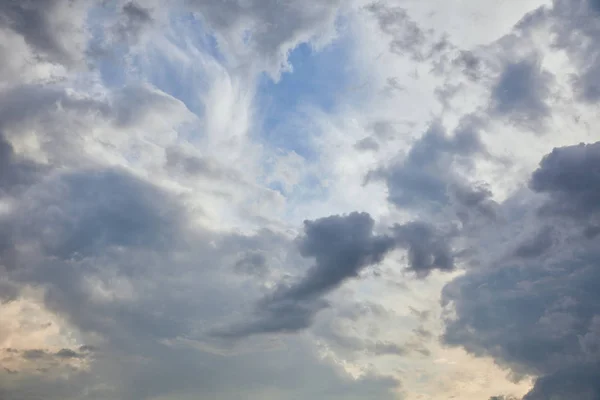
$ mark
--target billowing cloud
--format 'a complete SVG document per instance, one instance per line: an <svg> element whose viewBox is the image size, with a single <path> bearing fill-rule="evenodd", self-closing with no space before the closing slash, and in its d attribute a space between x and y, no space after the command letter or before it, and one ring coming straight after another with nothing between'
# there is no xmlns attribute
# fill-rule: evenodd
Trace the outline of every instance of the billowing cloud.
<svg viewBox="0 0 600 400"><path fill-rule="evenodd" d="M348 279L357 277L362 269L381 262L386 254L394 248L395 244L393 237L373 235L374 221L368 213L354 213L344 216L332 216L313 221L305 221L304 226L305 234L299 239L298 246L301 256L315 258L315 263L297 283L279 286L275 291L258 302L256 319L222 332L223 335L242 336L259 333L280 332L293 332L310 327L316 313L328 305L323 296L339 286Z"/></svg>
<svg viewBox="0 0 600 400"><path fill-rule="evenodd" d="M302 278L292 284L282 284L258 302L254 315L249 321L234 324L230 327L216 332L217 336L240 337L261 333L294 332L306 329L312 324L317 313L330 305L324 297L347 280L358 277L361 271L370 266L379 264L389 252L397 248L406 250L408 257L407 270L423 278L434 270L449 271L454 270L454 257L451 247L451 234L444 234L431 225L421 222L411 222L393 227L390 235L373 235L374 221L368 213L354 213L342 216L336 215L312 221L304 221L304 234L297 243L300 254L307 258L314 258L315 263ZM381 341L371 344L373 353L392 352L401 353L399 349L394 350Z"/></svg>
<svg viewBox="0 0 600 400"><path fill-rule="evenodd" d="M590 144L582 144L560 148L556 148L541 161L540 166L532 175L530 187L537 192L546 193L550 196L551 200L546 209L550 212L564 213L573 216L580 216L587 219L596 214L600 208L600 178L597 173L600 162L600 142Z"/></svg>
<svg viewBox="0 0 600 400"><path fill-rule="evenodd" d="M423 207L438 208L446 206L453 202L453 197L460 203L464 203L468 206L475 207L489 196L485 192L481 192L474 188L469 188L469 184L455 172L455 166L462 164L468 166L472 157L485 151L485 147L481 141L476 130L477 125L466 119L463 125L459 126L452 136L448 135L444 127L439 123L433 123L428 129L413 145L406 156L402 157L387 168L374 171L368 175L368 179L384 179L388 188L390 201L399 207L416 208Z"/></svg>
<svg viewBox="0 0 600 400"><path fill-rule="evenodd" d="M530 186L533 190L547 195L540 208L534 207L526 211L541 218L539 231L521 242L513 253L508 251L487 265L471 271L449 284L444 291L444 298L455 306L456 318L448 321L444 338L448 344L461 345L477 355L490 355L517 374L530 374L540 376L532 390L524 399L569 398L595 399L599 394L598 377L597 325L598 301L595 287L599 281L598 268L598 243L595 237L583 237L583 226L597 215L594 198L598 191L594 181L594 164L598 159L596 144L558 147L541 160L539 168L533 173ZM509 220L501 229L515 233L524 228L519 220ZM512 203L508 202L501 206L509 213Z"/></svg>
<svg viewBox="0 0 600 400"><path fill-rule="evenodd" d="M454 261L454 257L450 245L450 235L445 235L437 231L433 226L420 222L413 222L402 225L397 225L394 229L395 237L400 246L407 249L409 262L409 270L413 271L419 276L426 276L433 270L451 271L455 268Z"/></svg>
<svg viewBox="0 0 600 400"><path fill-rule="evenodd" d="M538 124L549 115L549 107L547 103L550 93L551 74L541 69L539 60L533 58L511 63L505 66L498 80L492 90L492 112L509 117L520 123Z"/></svg>
<svg viewBox="0 0 600 400"><path fill-rule="evenodd" d="M0 11L0 257L0 398L167 400L172 399L443 399L597 399L599 391L600 328L597 290L600 229L600 144L592 128L597 125L599 4L592 0L499 2L464 0L459 7L439 2L252 0L3 1Z"/></svg>

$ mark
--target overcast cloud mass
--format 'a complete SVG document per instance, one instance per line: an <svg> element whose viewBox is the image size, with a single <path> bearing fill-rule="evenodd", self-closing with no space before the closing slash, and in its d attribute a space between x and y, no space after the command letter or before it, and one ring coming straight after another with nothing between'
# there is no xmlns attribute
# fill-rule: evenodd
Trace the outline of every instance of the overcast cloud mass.
<svg viewBox="0 0 600 400"><path fill-rule="evenodd" d="M600 400L600 135L598 131L600 95L600 2L593 0L451 1L357 0L1 0L0 9L0 400L291 400L304 399L443 400Z"/></svg>

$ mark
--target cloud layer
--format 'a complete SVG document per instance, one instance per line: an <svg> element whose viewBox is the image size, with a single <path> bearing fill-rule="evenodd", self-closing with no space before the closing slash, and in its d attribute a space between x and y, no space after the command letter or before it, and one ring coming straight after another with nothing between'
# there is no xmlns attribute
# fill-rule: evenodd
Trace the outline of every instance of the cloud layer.
<svg viewBox="0 0 600 400"><path fill-rule="evenodd" d="M523 1L509 4L468 0L458 6L439 1L406 3L353 1L83 1L3 1L0 8L0 168L0 398L179 400L193 399L446 399L597 399L600 395L600 274L600 139L597 133L599 4L590 0Z"/></svg>

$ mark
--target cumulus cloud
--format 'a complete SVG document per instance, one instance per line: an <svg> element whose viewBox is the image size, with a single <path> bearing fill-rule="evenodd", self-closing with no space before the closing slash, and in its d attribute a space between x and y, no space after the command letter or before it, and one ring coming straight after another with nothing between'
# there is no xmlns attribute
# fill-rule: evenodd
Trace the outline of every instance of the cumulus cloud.
<svg viewBox="0 0 600 400"><path fill-rule="evenodd" d="M405 249L408 254L408 265L406 269L420 277L424 277L434 270L449 271L454 270L454 258L451 248L451 235L442 233L429 224L421 222L412 222L392 227L392 235L377 235L373 233L374 221L368 213L359 213L355 212L344 216L337 215L304 222L304 235L299 238L297 245L300 253L304 258L315 258L315 264L307 270L304 276L292 284L282 284L258 302L254 315L250 320L234 324L230 327L215 331L216 335L228 337L241 337L262 333L295 332L305 329L312 325L316 314L329 306L325 296L341 285L344 281L358 277L361 271L370 266L379 264L389 252L397 248ZM373 347L374 352L382 352L386 343L373 343L372 346L380 346L379 350Z"/></svg>
<svg viewBox="0 0 600 400"><path fill-rule="evenodd" d="M507 116L520 123L538 124L549 115L550 110L547 102L550 95L550 85L552 81L552 75L546 71L542 70L539 61L534 58L511 63L505 66L498 80L492 89L492 112L501 115Z"/></svg>
<svg viewBox="0 0 600 400"><path fill-rule="evenodd" d="M409 270L414 272L419 276L427 276L431 271L435 270L450 271L454 269L454 256L450 246L450 237L438 231L431 225L421 222L413 222L402 225L398 225L394 227L394 233L399 245L406 248L408 252L409 264Z"/></svg>
<svg viewBox="0 0 600 400"><path fill-rule="evenodd" d="M344 216L332 216L313 221L305 221L304 226L305 234L299 239L298 248L302 256L316 259L314 264L298 282L285 286L280 286L271 294L261 300L257 307L257 320L235 326L222 334L234 336L242 336L259 333L280 332L291 332L304 329L310 326L316 313L328 305L323 296L342 284L345 280L356 277L363 268L381 262L386 254L394 248L394 239L388 236L373 235L374 221L368 213L354 213Z"/></svg>
<svg viewBox="0 0 600 400"><path fill-rule="evenodd" d="M600 143L586 144L556 148L541 161L540 166L533 174L531 178L530 187L537 192L549 194L551 200L546 209L551 212L564 213L573 216L580 216L587 219L596 214L600 205L600 178L597 173L600 161Z"/></svg>
<svg viewBox="0 0 600 400"><path fill-rule="evenodd" d="M594 184L594 166L596 144L569 146L555 149L541 160L539 168L533 173L530 186L534 190L548 195L540 207L525 210L538 218L539 230L519 245L512 255L508 252L479 269L475 269L450 283L444 290L444 299L455 306L456 318L449 318L444 337L446 343L463 346L477 355L491 355L499 362L509 367L517 374L529 374L541 376L525 399L567 398L595 398L599 395L596 345L597 341L596 316L598 312L598 299L594 288L598 281L598 243L595 237L585 238L582 234L582 225L597 214L593 198L598 191ZM519 232L520 221L510 220L505 226L495 228L514 232ZM516 203L507 202L501 206L507 210Z"/></svg>
<svg viewBox="0 0 600 400"><path fill-rule="evenodd" d="M468 166L474 156L485 152L485 147L481 141L476 129L477 125L465 119L464 124L460 125L452 136L448 135L445 128L438 122L434 122L428 129L412 146L405 157L401 157L389 167L373 171L368 175L366 179L382 179L387 183L390 201L399 207L413 208L426 207L435 209L449 205L453 202L453 197L461 203L474 209L489 196L487 192L471 188L469 183L456 172L456 166L464 165Z"/></svg>

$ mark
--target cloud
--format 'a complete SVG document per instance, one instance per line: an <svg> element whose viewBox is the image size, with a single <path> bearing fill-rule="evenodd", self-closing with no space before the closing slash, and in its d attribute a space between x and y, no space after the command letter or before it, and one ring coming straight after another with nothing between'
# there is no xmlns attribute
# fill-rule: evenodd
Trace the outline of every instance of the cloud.
<svg viewBox="0 0 600 400"><path fill-rule="evenodd" d="M398 248L406 249L408 253L408 271L415 272L417 276L424 277L434 270L449 271L454 270L454 256L451 249L451 235L442 233L429 224L421 222L412 222L392 227L392 235L373 235L374 221L368 213L355 212L347 215L337 215L304 222L304 235L297 239L298 250L304 258L315 258L315 264L309 268L303 277L290 284L281 284L271 293L259 300L252 316L246 321L238 322L214 332L218 336L238 338L258 334L284 332L290 333L306 329L313 324L316 314L329 306L325 296L340 286L347 280L358 277L361 271L367 267L381 263L388 252ZM380 343L381 348L374 352L383 351L384 343Z"/></svg>
<svg viewBox="0 0 600 400"><path fill-rule="evenodd" d="M24 40L34 51L39 56L53 62L69 65L79 61L85 48L86 42L86 32L84 24L85 12L88 5L86 1L74 3L66 0L50 0L42 2L3 2L0 6L0 26L10 30L21 36Z"/></svg>
<svg viewBox="0 0 600 400"><path fill-rule="evenodd" d="M539 59L533 58L512 63L508 63L504 68L498 80L492 89L492 112L498 115L507 116L520 123L531 124L538 124L551 113L547 102L550 95L550 87L553 77L549 72L542 70Z"/></svg>
<svg viewBox="0 0 600 400"><path fill-rule="evenodd" d="M375 16L381 30L386 34L392 37L390 44L390 51L400 54L407 54L415 59L419 60L423 58L422 50L427 43L427 35L410 17L405 9L400 7L390 7L381 2L374 2L365 8Z"/></svg>
<svg viewBox="0 0 600 400"><path fill-rule="evenodd" d="M457 200L473 208L487 197L483 192L478 196L472 196L475 189L468 189L469 184L452 170L461 163L469 166L470 158L480 153L485 152L485 148L471 122L465 120L463 124L457 128L453 136L449 136L443 126L438 122L432 123L427 130L412 146L405 157L399 159L390 166L371 172L366 179L384 179L387 185L389 194L389 201L401 208L411 208L426 207L437 208L449 205L452 201L452 187L457 188Z"/></svg>
<svg viewBox="0 0 600 400"><path fill-rule="evenodd" d="M273 292L259 301L255 320L225 330L222 334L228 336L245 336L259 333L292 332L307 328L311 325L316 313L329 305L322 297L341 285L345 280L358 277L359 272L364 268L381 262L386 254L395 247L394 239L388 236L373 235L374 221L368 213L355 213L342 216L336 215L312 221L304 221L304 235L299 238L298 245L299 252L303 257L315 259L315 263L300 280L290 285L281 285Z"/></svg>
<svg viewBox="0 0 600 400"><path fill-rule="evenodd" d="M556 148L541 161L539 167L531 177L530 186L534 191L549 194L550 202L547 206L548 211L589 218L600 209L600 178L596 172L600 164L600 141L592 144L583 144Z"/></svg>
<svg viewBox="0 0 600 400"><path fill-rule="evenodd" d="M20 157L14 151L12 144L7 141L5 137L0 134L0 191L3 191L5 194L20 187L25 187L35 181L42 172L41 166L34 162Z"/></svg>
<svg viewBox="0 0 600 400"><path fill-rule="evenodd" d="M152 14L152 10L143 7L135 2L131 1L123 5L121 11L122 19L115 25L115 30L118 41L125 41L131 43L135 43L139 38L141 34L153 24L154 18Z"/></svg>
<svg viewBox="0 0 600 400"><path fill-rule="evenodd" d="M367 137L355 143L355 148L362 151L378 151L379 149L379 145L377 141L373 138L371 137Z"/></svg>
<svg viewBox="0 0 600 400"><path fill-rule="evenodd" d="M409 270L421 277L427 276L432 270L451 271L455 268L454 261L454 256L450 247L449 238L430 225L422 222L413 222L402 225L398 225L394 227L394 236L400 246L406 248L408 252L409 264Z"/></svg>
<svg viewBox="0 0 600 400"><path fill-rule="evenodd" d="M533 172L530 185L533 190L549 195L538 207L522 199L502 203L503 214L516 216L493 229L516 236L529 226L518 217L523 212L534 216L533 221L540 227L514 250L496 253L487 263L454 280L445 287L443 297L456 313L456 317L448 317L444 338L445 343L464 346L469 351L479 356L489 355L518 375L539 375L534 387L525 399L545 399L596 398L600 393L597 383L600 372L598 368L597 331L598 296L594 288L600 280L597 266L600 255L596 237L583 237L582 231L588 220L593 219L597 212L594 200L597 190L594 184L594 165L596 144L558 147L541 160L539 168ZM513 247L509 240L495 244L499 249Z"/></svg>
<svg viewBox="0 0 600 400"><path fill-rule="evenodd" d="M288 52L299 44L314 40L327 42L333 35L335 30L334 24L341 6L340 0L328 0L320 2L307 2L296 0L283 2L276 0L252 0L248 2L237 0L225 2L208 2L200 0L185 0L186 4L199 15L214 32L226 53L236 58L239 62L266 70L274 77L278 77L280 72L290 68L287 59Z"/></svg>
<svg viewBox="0 0 600 400"><path fill-rule="evenodd" d="M515 253L516 256L527 258L531 257L535 257L541 255L545 251L549 249L554 243L553 236L553 232L550 227L546 227L536 232L533 236L528 238L516 248Z"/></svg>

